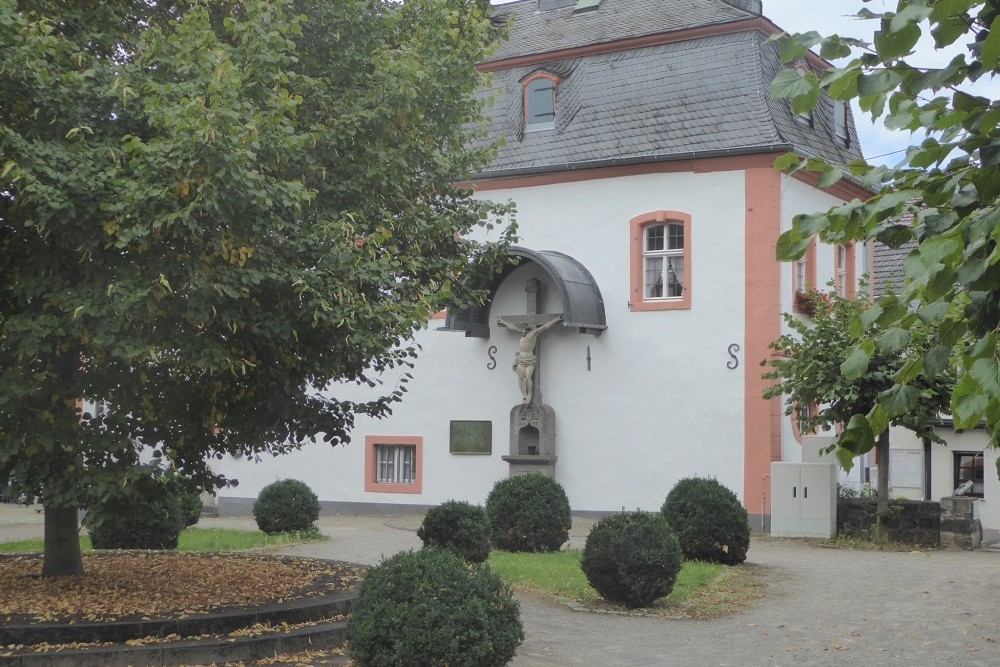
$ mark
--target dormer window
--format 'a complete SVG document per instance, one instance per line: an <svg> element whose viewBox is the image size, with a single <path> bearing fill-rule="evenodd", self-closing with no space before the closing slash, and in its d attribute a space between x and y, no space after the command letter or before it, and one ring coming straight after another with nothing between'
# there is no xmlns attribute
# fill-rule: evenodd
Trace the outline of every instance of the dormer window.
<svg viewBox="0 0 1000 667"><path fill-rule="evenodd" d="M525 123L524 127L525 131L534 131L551 129L555 128L555 117L556 91L559 78L551 74L539 71L523 81L524 111Z"/></svg>
<svg viewBox="0 0 1000 667"><path fill-rule="evenodd" d="M839 141L846 147L850 145L850 139L847 124L847 107L845 101L835 100L833 104L833 110L834 132Z"/></svg>
<svg viewBox="0 0 1000 667"><path fill-rule="evenodd" d="M795 114L796 121L812 128L813 124L812 110L807 111ZM796 72L800 78L805 78L809 72L808 65L803 61L795 65Z"/></svg>

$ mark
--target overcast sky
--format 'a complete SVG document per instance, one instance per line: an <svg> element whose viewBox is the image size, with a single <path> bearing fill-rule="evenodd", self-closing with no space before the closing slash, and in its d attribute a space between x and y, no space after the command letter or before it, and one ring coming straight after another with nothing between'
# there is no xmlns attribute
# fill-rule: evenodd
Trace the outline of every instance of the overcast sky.
<svg viewBox="0 0 1000 667"><path fill-rule="evenodd" d="M871 0L865 3L860 0L763 0L763 14L788 33L816 31L824 35L836 34L864 39L870 42L878 22L853 18L859 9L865 7L874 12L893 11L897 4L897 0ZM895 164L901 159L907 146L914 142L918 143L923 137L911 138L910 133L889 131L880 125L875 126L855 107L855 120L864 154L874 163ZM919 67L931 67L947 64L959 50L954 49L946 53L935 52L932 43L921 43L916 53L909 60L910 64ZM1000 96L1000 81L979 81L974 89L976 93L995 99ZM494 4L501 4L501 0L493 0Z"/></svg>

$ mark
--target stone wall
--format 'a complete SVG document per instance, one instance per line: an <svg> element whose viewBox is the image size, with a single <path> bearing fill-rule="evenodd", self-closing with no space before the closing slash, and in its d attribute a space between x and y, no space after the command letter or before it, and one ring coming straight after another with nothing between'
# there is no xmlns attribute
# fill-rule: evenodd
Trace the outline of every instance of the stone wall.
<svg viewBox="0 0 1000 667"><path fill-rule="evenodd" d="M941 510L940 543L942 547L952 549L975 550L981 547L983 533L980 520L975 517L975 507L976 499L968 497L947 497L941 499Z"/></svg>
<svg viewBox="0 0 1000 667"><path fill-rule="evenodd" d="M898 543L931 546L937 546L941 543L942 513L941 503L932 501L894 500L890 502L890 515L887 525L889 541ZM851 535L868 539L873 539L877 513L877 500L851 498L838 498L837 509L837 532L839 536Z"/></svg>

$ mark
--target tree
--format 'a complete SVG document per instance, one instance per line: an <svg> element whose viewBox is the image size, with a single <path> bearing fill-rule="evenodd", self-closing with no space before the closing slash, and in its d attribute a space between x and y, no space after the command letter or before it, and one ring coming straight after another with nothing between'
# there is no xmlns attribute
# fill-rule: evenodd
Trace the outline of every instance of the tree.
<svg viewBox="0 0 1000 667"><path fill-rule="evenodd" d="M81 573L76 508L150 471L139 463L144 450L210 489L228 481L212 473L205 459L285 453L309 441L347 443L355 415L385 416L405 385L367 402L344 401L320 392L334 382L352 381L377 386L379 372L407 366L417 350L408 341L434 312L452 303L470 306L483 296L470 287L505 262L514 227L506 225L489 245L463 240L477 228L501 224L509 208L481 202L454 185L485 164L490 151L465 149L479 133L480 104L473 95L483 84L472 65L484 59L497 33L487 0L313 0L200 2L0 0L0 476L17 491L39 497L46 510L45 575Z"/></svg>
<svg viewBox="0 0 1000 667"><path fill-rule="evenodd" d="M811 108L821 93L838 100L857 99L862 110L892 129L925 133L927 137L909 149L902 163L894 168L873 166L863 162L838 165L791 155L779 159L777 167L790 170L807 169L821 172L821 185L830 185L847 173L880 192L867 202L854 201L821 213L796 216L793 227L779 239L778 258L788 260L802 256L814 236L828 242L876 239L894 248L911 239L919 243L905 263L906 283L899 295L883 299L863 316L877 326L849 348L844 380L856 380L872 367L874 352L881 339L898 339L920 324L934 324L936 332L922 355L914 356L892 376L893 391L878 398L883 409L922 378L932 378L951 349L968 333L972 341L958 355L958 379L949 404L957 428L971 428L984 421L994 446L1000 445L1000 206L1000 103L971 90L975 82L995 76L1000 69L1000 3L968 0L899 0L895 12L875 13L863 8L857 16L879 22L871 42L808 33L781 37L782 61L793 62L806 56L806 49L819 46L822 58L851 58L847 64L801 77L793 71L782 72L771 85L775 96L790 99L796 112ZM928 68L911 65L913 48L922 37L932 39L936 50L965 46L945 67ZM854 413L868 419L869 429L856 430L860 449L872 447L872 440L888 423L876 413ZM914 215L912 227L898 222L907 213Z"/></svg>
<svg viewBox="0 0 1000 667"><path fill-rule="evenodd" d="M791 331L770 345L778 355L767 362L771 369L763 377L778 381L765 392L765 398L786 397L786 415L795 415L803 432L843 427L836 449L837 458L846 470L852 467L854 458L872 448L869 444L878 433L878 515L875 539L884 542L883 518L888 511L889 435L888 426L902 426L924 437L940 441L932 427L947 409L955 378L947 356L934 357L936 366L904 385L895 383L894 377L914 359L923 358L929 343L937 335L934 327L919 323L888 336L876 322L878 312L867 299L849 300L834 294L817 293L812 297L813 311L811 321L786 314L785 321Z"/></svg>

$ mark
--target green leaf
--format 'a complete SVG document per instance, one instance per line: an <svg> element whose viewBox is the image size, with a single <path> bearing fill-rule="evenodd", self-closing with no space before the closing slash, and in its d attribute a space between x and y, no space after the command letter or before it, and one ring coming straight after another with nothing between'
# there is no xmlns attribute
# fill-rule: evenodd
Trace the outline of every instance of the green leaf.
<svg viewBox="0 0 1000 667"><path fill-rule="evenodd" d="M996 358L981 358L976 360L970 370L970 374L976 379L983 391L991 395L995 398L1000 399L1000 366Z"/></svg>
<svg viewBox="0 0 1000 667"><path fill-rule="evenodd" d="M794 228L780 235L776 247L777 260L788 261L800 258L812 244L812 237L803 238L799 232Z"/></svg>
<svg viewBox="0 0 1000 667"><path fill-rule="evenodd" d="M917 314L921 321L928 324L941 320L947 315L951 307L949 303L945 302L926 303L918 309Z"/></svg>
<svg viewBox="0 0 1000 667"><path fill-rule="evenodd" d="M853 453L851 450L843 447L838 447L835 454L840 465L845 472L850 472L854 465L854 461L858 455ZM1000 469L1000 465L998 465L998 469Z"/></svg>
<svg viewBox="0 0 1000 667"><path fill-rule="evenodd" d="M892 355L902 351L910 341L911 335L909 331L899 328L890 328L877 338L877 348L882 354Z"/></svg>
<svg viewBox="0 0 1000 667"><path fill-rule="evenodd" d="M863 330L866 330L872 326L885 311L881 305L876 304L862 312L859 317Z"/></svg>
<svg viewBox="0 0 1000 667"><path fill-rule="evenodd" d="M903 80L901 75L893 71L887 70L881 70L873 74L866 74L859 76L857 83L858 87L858 94L864 98L875 98L895 90ZM872 108L881 104L874 99L868 100ZM877 115L881 115L880 111Z"/></svg>
<svg viewBox="0 0 1000 667"><path fill-rule="evenodd" d="M805 59L808 53L807 47L798 39L792 36L782 36L779 40L779 61L784 64L792 63L801 61Z"/></svg>
<svg viewBox="0 0 1000 667"><path fill-rule="evenodd" d="M853 415L844 431L839 442L840 448L845 449L851 452L855 455L859 455L871 450L875 443L873 431L866 417L862 415Z"/></svg>
<svg viewBox="0 0 1000 667"><path fill-rule="evenodd" d="M976 380L970 375L965 375L953 391L951 403L952 413L956 429L970 429L976 427L982 419L989 403L989 397L980 391Z"/></svg>
<svg viewBox="0 0 1000 667"><path fill-rule="evenodd" d="M775 160L774 167L775 171L785 171L791 168L796 167L800 164L801 159L795 152L790 152L779 157Z"/></svg>
<svg viewBox="0 0 1000 667"><path fill-rule="evenodd" d="M814 108L818 100L820 93L818 78L811 72L803 76L799 70L793 69L787 69L779 73L772 82L771 87L774 98L791 100L794 113L804 113Z"/></svg>
<svg viewBox="0 0 1000 667"><path fill-rule="evenodd" d="M932 9L922 2L912 2L900 6L896 15L891 18L889 25L889 29L893 31L898 31L913 23L918 23L929 17L932 13Z"/></svg>
<svg viewBox="0 0 1000 667"><path fill-rule="evenodd" d="M903 365L892 377L893 381L900 384L905 384L911 382L921 375L925 364L923 357L912 357L906 361Z"/></svg>
<svg viewBox="0 0 1000 667"><path fill-rule="evenodd" d="M820 188L828 188L840 181L843 177L843 171L838 167L831 167L828 169L824 170L817 182L817 186Z"/></svg>
<svg viewBox="0 0 1000 667"><path fill-rule="evenodd" d="M939 264L932 267L927 285L923 297L931 302L953 294L956 275L952 265Z"/></svg>
<svg viewBox="0 0 1000 667"><path fill-rule="evenodd" d="M902 56L909 54L918 41L921 35L921 28L915 23L907 23L897 28L890 27L875 34L875 46L879 57L885 61L890 61Z"/></svg>
<svg viewBox="0 0 1000 667"><path fill-rule="evenodd" d="M887 415L890 419L913 412L916 408L918 404L920 396L920 391L916 386L910 385L897 384L879 395L879 404L884 406Z"/></svg>
<svg viewBox="0 0 1000 667"><path fill-rule="evenodd" d="M856 380L862 376L868 369L872 354L872 351L866 349L866 344L851 345L847 350L846 359L841 365L840 370L845 379L852 381Z"/></svg>
<svg viewBox="0 0 1000 667"><path fill-rule="evenodd" d="M889 417L884 406L878 402L868 415L868 419L872 432L876 436L886 430L889 425Z"/></svg>
<svg viewBox="0 0 1000 667"><path fill-rule="evenodd" d="M954 239L943 237L932 237L924 240L920 245L919 250L920 258L924 265L929 268L936 264L954 259L961 250L961 243Z"/></svg>
<svg viewBox="0 0 1000 667"><path fill-rule="evenodd" d="M980 56L984 68L988 71L996 70L1000 64L1000 15L993 20L990 27L988 36L982 44Z"/></svg>
<svg viewBox="0 0 1000 667"><path fill-rule="evenodd" d="M946 346L936 345L926 352L924 359L924 371L929 377L933 377L945 370L950 366L950 351Z"/></svg>
<svg viewBox="0 0 1000 667"><path fill-rule="evenodd" d="M843 101L852 99L858 95L858 80L862 73L860 69L853 68L845 69L838 69L834 68L824 73L822 83L827 89L828 94L830 98Z"/></svg>

